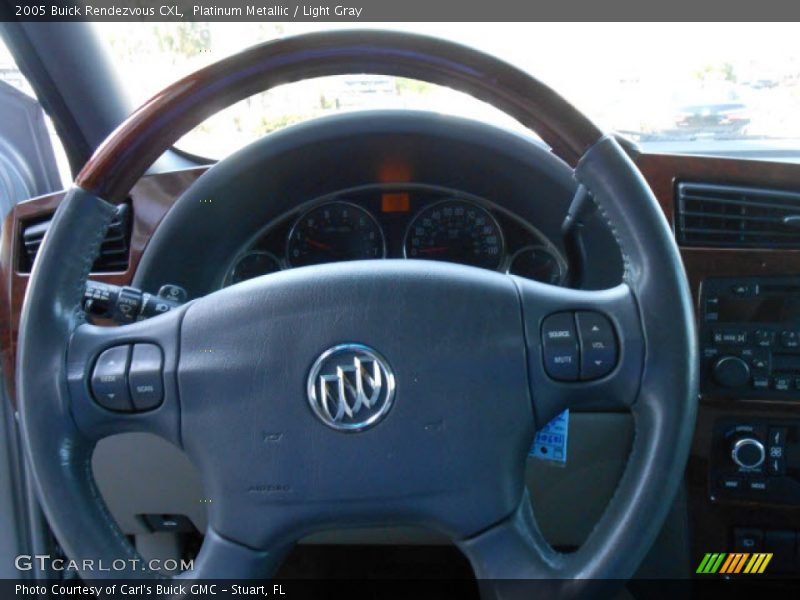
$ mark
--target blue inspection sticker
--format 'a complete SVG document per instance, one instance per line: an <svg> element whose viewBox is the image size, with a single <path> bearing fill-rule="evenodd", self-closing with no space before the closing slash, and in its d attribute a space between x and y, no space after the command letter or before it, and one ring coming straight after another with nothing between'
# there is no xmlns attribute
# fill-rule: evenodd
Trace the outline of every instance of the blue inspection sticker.
<svg viewBox="0 0 800 600"><path fill-rule="evenodd" d="M529 456L540 459L553 461L566 464L567 456L568 426L569 420L569 411L565 410L542 428L536 435L533 443L529 452Z"/></svg>

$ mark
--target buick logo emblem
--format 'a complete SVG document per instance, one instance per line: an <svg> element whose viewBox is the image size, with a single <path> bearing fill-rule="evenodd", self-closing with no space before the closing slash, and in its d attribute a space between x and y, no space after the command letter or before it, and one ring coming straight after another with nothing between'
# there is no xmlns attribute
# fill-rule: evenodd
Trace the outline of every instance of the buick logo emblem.
<svg viewBox="0 0 800 600"><path fill-rule="evenodd" d="M361 431L378 423L390 410L394 398L395 388L394 376L386 360L374 350L361 344L342 344L325 351L316 361L310 371L307 384L308 400L313 411L325 424L334 429L348 432Z"/></svg>

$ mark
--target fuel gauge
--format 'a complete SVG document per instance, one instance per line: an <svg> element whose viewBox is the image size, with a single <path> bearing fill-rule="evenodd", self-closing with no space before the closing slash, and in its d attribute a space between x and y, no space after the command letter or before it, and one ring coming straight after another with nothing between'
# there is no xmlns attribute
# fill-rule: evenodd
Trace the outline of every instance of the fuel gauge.
<svg viewBox="0 0 800 600"><path fill-rule="evenodd" d="M266 274L278 271L281 269L278 259L272 253L261 251L251 251L238 258L235 264L229 273L227 279L227 283L231 285Z"/></svg>
<svg viewBox="0 0 800 600"><path fill-rule="evenodd" d="M567 269L565 261L553 250L544 246L527 246L516 252L512 257L509 263L508 273L549 284L558 285L563 283Z"/></svg>

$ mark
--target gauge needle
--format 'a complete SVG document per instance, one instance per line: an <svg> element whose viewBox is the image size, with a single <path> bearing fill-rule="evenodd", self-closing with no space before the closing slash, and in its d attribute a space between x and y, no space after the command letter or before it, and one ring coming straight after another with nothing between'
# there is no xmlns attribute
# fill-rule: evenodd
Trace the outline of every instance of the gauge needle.
<svg viewBox="0 0 800 600"><path fill-rule="evenodd" d="M418 250L418 253L427 254L431 254L442 253L448 251L450 247L444 246L433 246L435 247L422 248Z"/></svg>
<svg viewBox="0 0 800 600"><path fill-rule="evenodd" d="M309 245L318 249L327 250L333 250L332 246L316 240L307 237L306 241Z"/></svg>

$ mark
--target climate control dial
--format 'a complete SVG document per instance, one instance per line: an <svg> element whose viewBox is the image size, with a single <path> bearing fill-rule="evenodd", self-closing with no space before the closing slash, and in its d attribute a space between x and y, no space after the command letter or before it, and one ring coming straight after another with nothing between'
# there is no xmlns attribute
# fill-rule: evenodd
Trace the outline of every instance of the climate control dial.
<svg viewBox="0 0 800 600"><path fill-rule="evenodd" d="M763 465L766 456L764 445L757 439L753 437L745 437L739 439L732 445L731 456L734 462L738 466L745 469L757 469Z"/></svg>

